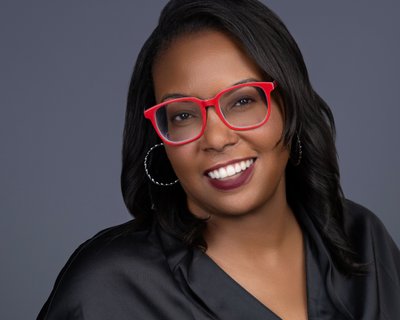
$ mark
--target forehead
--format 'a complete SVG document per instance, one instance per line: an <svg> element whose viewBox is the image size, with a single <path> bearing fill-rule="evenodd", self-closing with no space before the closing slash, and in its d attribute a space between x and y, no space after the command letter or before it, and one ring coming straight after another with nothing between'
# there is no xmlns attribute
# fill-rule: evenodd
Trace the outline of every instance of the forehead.
<svg viewBox="0 0 400 320"><path fill-rule="evenodd" d="M230 36L220 31L212 30L206 30L195 33L183 35L172 41L170 45L161 53L154 63L152 72L156 98L158 102L162 95L173 92L196 96L205 98L213 96L217 92L243 79L252 78L262 80L262 71L246 53L239 43Z"/></svg>

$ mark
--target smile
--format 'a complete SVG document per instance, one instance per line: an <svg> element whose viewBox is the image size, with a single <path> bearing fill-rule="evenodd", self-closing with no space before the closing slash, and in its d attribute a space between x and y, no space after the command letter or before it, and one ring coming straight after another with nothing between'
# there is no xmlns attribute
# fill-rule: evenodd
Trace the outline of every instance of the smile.
<svg viewBox="0 0 400 320"><path fill-rule="evenodd" d="M209 178L214 179L220 180L229 177L233 176L247 170L250 167L254 164L254 159L247 159L249 160L244 160L233 163L230 164L208 172L207 174Z"/></svg>

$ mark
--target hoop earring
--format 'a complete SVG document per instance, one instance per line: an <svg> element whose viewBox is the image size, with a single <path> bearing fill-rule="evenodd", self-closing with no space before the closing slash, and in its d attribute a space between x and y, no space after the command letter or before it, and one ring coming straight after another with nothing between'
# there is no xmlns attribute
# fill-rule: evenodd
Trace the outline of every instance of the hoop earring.
<svg viewBox="0 0 400 320"><path fill-rule="evenodd" d="M290 157L292 165L295 166L295 167L300 165L302 158L302 152L303 154L302 148L302 144L299 136L297 132L296 135L296 145L294 149L295 150L292 150Z"/></svg>
<svg viewBox="0 0 400 320"><path fill-rule="evenodd" d="M175 184L180 180L178 179L175 180L175 181L168 183L159 182L154 179L150 174L148 169L148 165L147 162L152 151L158 147L163 146L163 143L159 143L151 147L146 154L145 158L144 159L144 166L145 172L147 176L150 180L153 183L159 186L168 187L166 186L171 186Z"/></svg>

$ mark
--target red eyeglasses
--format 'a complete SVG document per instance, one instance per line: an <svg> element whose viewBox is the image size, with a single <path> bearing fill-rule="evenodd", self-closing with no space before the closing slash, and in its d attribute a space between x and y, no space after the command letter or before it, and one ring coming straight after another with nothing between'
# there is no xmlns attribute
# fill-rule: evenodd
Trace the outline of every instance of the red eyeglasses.
<svg viewBox="0 0 400 320"><path fill-rule="evenodd" d="M206 126L207 116L206 108L214 106L218 116L227 127L233 130L247 130L254 129L261 126L267 122L270 116L271 108L270 94L277 86L276 81L272 82L251 82L235 85L220 92L210 99L204 100L194 97L186 97L171 99L156 105L144 111L145 118L149 119L162 141L170 145L180 145L189 143L201 137L204 132Z"/></svg>

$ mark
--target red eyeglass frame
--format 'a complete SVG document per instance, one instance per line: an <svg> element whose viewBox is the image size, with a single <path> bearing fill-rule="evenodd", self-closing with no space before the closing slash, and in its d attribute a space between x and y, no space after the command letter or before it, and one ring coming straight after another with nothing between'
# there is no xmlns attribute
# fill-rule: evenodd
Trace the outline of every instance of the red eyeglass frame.
<svg viewBox="0 0 400 320"><path fill-rule="evenodd" d="M207 121L206 109L209 107L214 107L218 116L225 125L229 128L236 131L243 131L258 128L267 122L270 116L271 110L271 101L270 94L277 86L277 81L271 82L248 82L236 85L225 89L216 94L215 96L209 99L205 100L194 97L184 97L168 100L158 104L144 111L145 118L150 120L160 139L166 144L176 146L186 144L194 141L200 138L203 134L205 130ZM219 103L219 99L224 93L239 88L246 86L254 86L262 88L267 98L268 108L266 117L262 122L256 125L242 128L230 125L224 117L220 109ZM177 142L171 141L165 138L157 126L155 113L158 109L168 104L175 102L179 102L182 101L189 101L197 103L200 107L203 121L202 128L199 134L193 138Z"/></svg>

